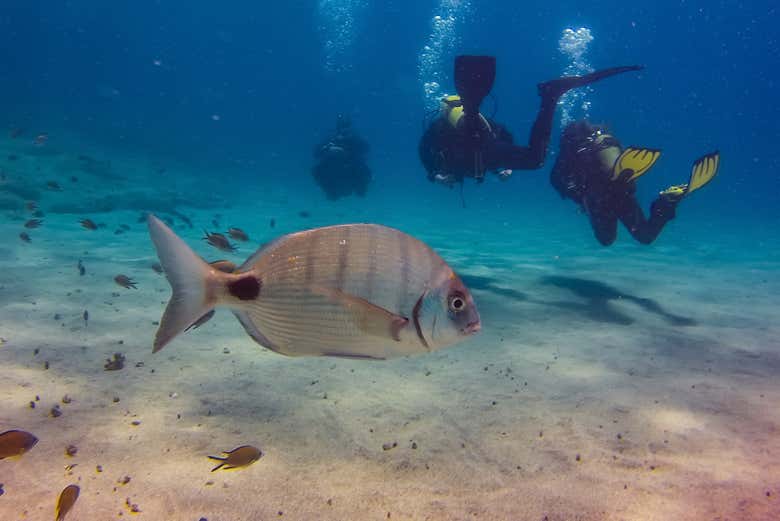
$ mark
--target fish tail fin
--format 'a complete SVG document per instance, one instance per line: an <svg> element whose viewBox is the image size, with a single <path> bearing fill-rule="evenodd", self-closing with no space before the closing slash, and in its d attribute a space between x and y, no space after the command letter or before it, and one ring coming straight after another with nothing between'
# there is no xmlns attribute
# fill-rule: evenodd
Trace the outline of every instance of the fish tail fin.
<svg viewBox="0 0 780 521"><path fill-rule="evenodd" d="M222 462L220 463L215 467L211 470L211 472L215 472L217 470L221 468L226 464L226 459L228 458L223 458L212 456L207 456L208 458L214 460Z"/></svg>
<svg viewBox="0 0 780 521"><path fill-rule="evenodd" d="M214 287L218 276L203 259L198 256L194 251L165 224L150 213L147 219L150 234L165 274L172 288L172 295L163 315L154 340L153 352L157 352L178 335L214 308L216 301L210 288Z"/></svg>

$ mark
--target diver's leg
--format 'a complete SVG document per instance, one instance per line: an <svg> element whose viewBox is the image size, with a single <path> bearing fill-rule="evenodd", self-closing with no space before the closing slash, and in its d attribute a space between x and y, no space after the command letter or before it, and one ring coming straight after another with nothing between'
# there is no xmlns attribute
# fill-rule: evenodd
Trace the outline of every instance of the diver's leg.
<svg viewBox="0 0 780 521"><path fill-rule="evenodd" d="M613 210L609 201L602 197L586 196L584 200L584 206L589 217L593 232L598 241L604 246L609 246L615 241L617 234L617 225L618 219Z"/></svg>
<svg viewBox="0 0 780 521"><path fill-rule="evenodd" d="M619 214L619 219L637 241L643 244L650 244L656 239L667 222L675 217L676 203L672 202L665 198L660 197L652 203L650 213L650 218L646 219L642 210L636 198L632 195L625 199L622 205L618 208Z"/></svg>

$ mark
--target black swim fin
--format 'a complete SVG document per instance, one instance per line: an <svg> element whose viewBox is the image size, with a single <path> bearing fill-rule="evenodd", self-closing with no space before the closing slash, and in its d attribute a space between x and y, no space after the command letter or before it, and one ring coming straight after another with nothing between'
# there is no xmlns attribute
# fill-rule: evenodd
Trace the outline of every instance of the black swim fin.
<svg viewBox="0 0 780 521"><path fill-rule="evenodd" d="M605 78L626 72L642 70L645 66L634 65L630 66L621 66L604 69L580 76L566 76L538 84L538 92L540 96L557 99L571 89L584 86L601 80Z"/></svg>
<svg viewBox="0 0 780 521"><path fill-rule="evenodd" d="M492 89L496 73L496 58L491 56L482 56L460 55L455 58L454 77L455 87L463 105L464 116L476 116L479 112L479 108L482 102Z"/></svg>

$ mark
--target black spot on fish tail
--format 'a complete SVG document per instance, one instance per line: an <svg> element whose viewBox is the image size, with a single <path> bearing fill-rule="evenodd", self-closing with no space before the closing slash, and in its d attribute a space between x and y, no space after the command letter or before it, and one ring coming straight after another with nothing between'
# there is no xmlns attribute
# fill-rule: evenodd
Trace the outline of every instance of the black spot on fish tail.
<svg viewBox="0 0 780 521"><path fill-rule="evenodd" d="M420 296L414 306L412 314L413 321L417 335L421 343L426 349L430 349L428 344L423 334L419 320L419 316L425 294L424 292Z"/></svg>
<svg viewBox="0 0 780 521"><path fill-rule="evenodd" d="M241 300L253 300L258 298L262 284L260 280L253 276L249 275L232 281L228 283L227 287L230 294Z"/></svg>

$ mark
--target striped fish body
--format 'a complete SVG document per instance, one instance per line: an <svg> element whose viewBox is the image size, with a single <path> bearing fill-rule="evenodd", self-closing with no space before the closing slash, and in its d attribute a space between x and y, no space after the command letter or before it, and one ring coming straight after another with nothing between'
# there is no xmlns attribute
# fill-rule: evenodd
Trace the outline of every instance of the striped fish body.
<svg viewBox="0 0 780 521"><path fill-rule="evenodd" d="M380 359L423 353L453 344L480 330L479 316L470 293L443 259L424 243L398 230L375 224L350 224L313 229L284 236L257 251L235 273L227 274L207 267L205 274L193 274L199 283L181 276L181 251L166 262L167 239L175 234L150 216L150 229L164 268L175 292L161 323L155 343L155 351L175 336L182 325L186 327L215 306L230 307L251 337L267 348L289 356L333 356ZM173 302L200 300L196 316L189 322L172 310ZM182 299L183 294L191 294L192 298Z"/></svg>

